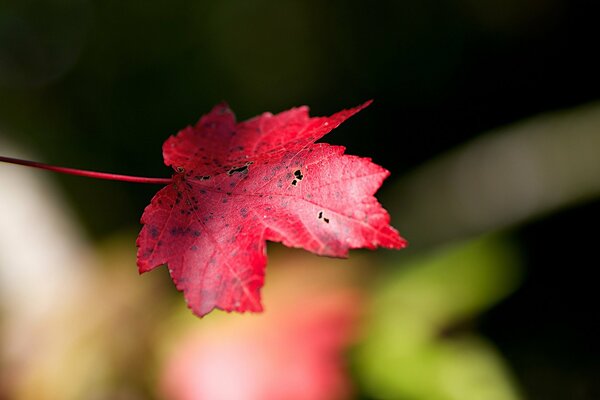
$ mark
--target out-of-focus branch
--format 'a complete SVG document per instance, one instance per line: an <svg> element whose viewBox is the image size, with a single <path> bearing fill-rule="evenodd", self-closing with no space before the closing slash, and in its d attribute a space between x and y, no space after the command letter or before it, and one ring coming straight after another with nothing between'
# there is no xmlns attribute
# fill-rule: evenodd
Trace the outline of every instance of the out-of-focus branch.
<svg viewBox="0 0 600 400"><path fill-rule="evenodd" d="M426 164L394 183L382 198L392 216L393 223L408 240L412 247L428 246L469 235L510 227L559 209L590 200L600 194L600 102L573 109L541 115L486 134Z"/></svg>

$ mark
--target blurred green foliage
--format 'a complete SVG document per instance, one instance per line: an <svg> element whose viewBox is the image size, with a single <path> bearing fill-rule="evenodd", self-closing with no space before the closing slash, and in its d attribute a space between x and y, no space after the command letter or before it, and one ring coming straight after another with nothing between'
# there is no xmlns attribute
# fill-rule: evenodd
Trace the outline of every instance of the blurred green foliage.
<svg viewBox="0 0 600 400"><path fill-rule="evenodd" d="M367 394L377 399L465 400L472 399L509 400L521 398L509 370L495 348L476 332L477 317L513 292L520 282L521 264L518 250L507 238L491 236L475 239L462 243L453 243L414 259L403 262L374 289L370 313L364 337L353 353L357 377Z"/></svg>
<svg viewBox="0 0 600 400"><path fill-rule="evenodd" d="M512 377L501 356L489 342L475 332L477 317L513 292L520 282L521 264L518 250L507 238L491 236L460 243L452 244L396 265L396 271L388 275L374 290L369 319L365 325L365 337L352 353L357 379L368 395L378 399L450 400L512 400L521 398Z"/></svg>

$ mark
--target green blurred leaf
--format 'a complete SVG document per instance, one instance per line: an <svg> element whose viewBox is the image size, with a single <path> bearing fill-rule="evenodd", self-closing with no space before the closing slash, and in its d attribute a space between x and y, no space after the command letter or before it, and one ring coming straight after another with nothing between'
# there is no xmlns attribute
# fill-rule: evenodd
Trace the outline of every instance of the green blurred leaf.
<svg viewBox="0 0 600 400"><path fill-rule="evenodd" d="M472 399L482 400L493 399L511 400L521 398L502 359L493 346L464 328L466 322L471 322L480 314L510 294L519 283L520 264L517 250L506 240L491 236L446 247L398 266L399 271L389 274L376 289L366 335L353 354L357 376L367 393L375 398L388 399L465 400Z"/></svg>

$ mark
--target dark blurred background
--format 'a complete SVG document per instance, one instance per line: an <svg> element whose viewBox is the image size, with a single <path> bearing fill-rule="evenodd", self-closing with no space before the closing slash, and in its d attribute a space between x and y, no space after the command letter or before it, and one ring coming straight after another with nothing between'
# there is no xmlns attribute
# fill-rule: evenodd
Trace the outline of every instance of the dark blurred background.
<svg viewBox="0 0 600 400"><path fill-rule="evenodd" d="M312 115L327 115L373 98L373 104L324 138L327 142L347 146L347 153L370 157L392 172L381 193L427 162L487 132L536 115L567 109L600 100L600 59L597 55L600 31L598 2L587 0L509 0L299 1L104 1L78 0L25 1L0 0L0 128L3 136L45 163L133 175L168 177L171 171L162 164L161 147L163 140L197 119L219 101L227 101L241 121L266 111L278 112L294 106L309 105ZM519 222L508 227L526 259L523 283L512 295L481 316L478 328L499 348L529 399L600 399L600 350L598 346L598 289L592 273L600 266L597 248L600 201L592 197ZM91 238L101 239L123 229L138 229L141 212L157 188L153 186L91 180L47 174L47 178L58 182ZM412 244L413 236L392 212L392 222ZM439 209L444 210L444 198L439 198Z"/></svg>

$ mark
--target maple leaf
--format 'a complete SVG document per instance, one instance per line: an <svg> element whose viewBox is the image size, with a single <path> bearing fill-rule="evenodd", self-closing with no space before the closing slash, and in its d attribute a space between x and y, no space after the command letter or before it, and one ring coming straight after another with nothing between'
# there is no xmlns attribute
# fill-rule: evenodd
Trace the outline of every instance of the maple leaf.
<svg viewBox="0 0 600 400"><path fill-rule="evenodd" d="M227 311L261 311L260 290L263 285L266 262L266 240L280 242L289 247L300 247L320 255L346 258L349 249L382 247L398 249L405 247L407 243L389 223L390 217L374 196L389 172L369 159L344 154L344 147L315 142L351 116L369 105L370 101L357 107L341 111L328 117L309 117L308 107L303 106L276 114L267 113L237 124L234 115L226 103L219 104L193 126L189 126L167 139L163 146L164 162L175 170L171 183L155 195L141 217L142 228L136 242L138 267L141 274L166 263L177 290L183 291L188 305L196 316L203 316L215 308Z"/></svg>

